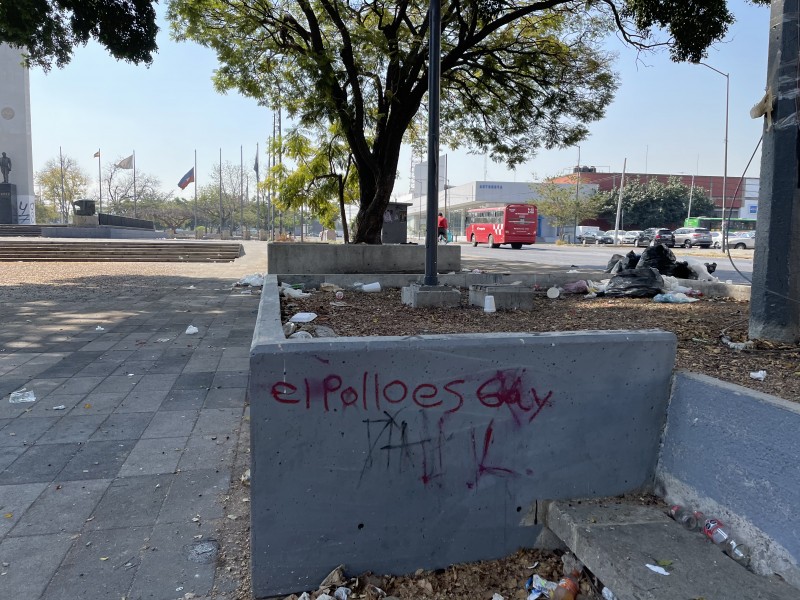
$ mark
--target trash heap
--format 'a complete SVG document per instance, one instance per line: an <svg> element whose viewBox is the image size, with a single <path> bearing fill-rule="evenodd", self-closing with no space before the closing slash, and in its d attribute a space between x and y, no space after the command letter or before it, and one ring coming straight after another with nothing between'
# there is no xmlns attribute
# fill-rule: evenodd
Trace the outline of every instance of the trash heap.
<svg viewBox="0 0 800 600"><path fill-rule="evenodd" d="M552 292L548 291L548 296L552 298L558 297L559 293L587 293L585 297L590 298L601 296L616 297L653 298L655 302L670 303L685 303L696 302L703 293L690 287L682 285L679 280L719 281L712 273L716 270L716 263L705 263L690 257L683 261L678 261L672 251L663 244L646 248L640 256L631 250L627 255L614 254L609 261L605 272L612 275L609 279L598 282L580 280L563 285Z"/></svg>

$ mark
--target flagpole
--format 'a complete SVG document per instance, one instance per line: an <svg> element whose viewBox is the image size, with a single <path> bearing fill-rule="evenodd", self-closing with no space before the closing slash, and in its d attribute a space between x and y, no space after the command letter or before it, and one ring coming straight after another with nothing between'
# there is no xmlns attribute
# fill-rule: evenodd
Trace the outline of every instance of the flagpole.
<svg viewBox="0 0 800 600"><path fill-rule="evenodd" d="M243 145L240 145L240 219L241 235L243 240L245 236L244 227L244 217L243 213L244 203L244 189L243 166Z"/></svg>
<svg viewBox="0 0 800 600"><path fill-rule="evenodd" d="M98 213L102 211L102 187L101 164L101 159L100 148L98 148L97 159L98 157L98 173L99 195L99 208Z"/></svg>
<svg viewBox="0 0 800 600"><path fill-rule="evenodd" d="M197 176L196 157L197 153L195 148L194 153L194 165L193 169L194 181L194 227L195 235L196 237L197 219Z"/></svg>
<svg viewBox="0 0 800 600"><path fill-rule="evenodd" d="M223 217L222 189L222 152L220 147L219 156L219 198L220 220L219 232L220 234L220 239L222 239L222 229L224 224Z"/></svg>
<svg viewBox="0 0 800 600"><path fill-rule="evenodd" d="M256 190L257 212L257 229L259 232L258 236L260 241L261 237L260 233L262 224L261 219L261 208L259 190L259 164L258 160L259 156L259 144L257 141L257 146L255 162L256 182Z"/></svg>
<svg viewBox="0 0 800 600"><path fill-rule="evenodd" d="M135 149L132 154L133 158L133 184L134 214L134 218L137 218L137 203L136 180L136 172L135 153Z"/></svg>
<svg viewBox="0 0 800 600"><path fill-rule="evenodd" d="M64 186L64 177L63 160L62 149L60 145L59 149L60 165L61 190L61 204L62 216L65 209ZM65 222L68 222L68 213L65 217Z"/></svg>

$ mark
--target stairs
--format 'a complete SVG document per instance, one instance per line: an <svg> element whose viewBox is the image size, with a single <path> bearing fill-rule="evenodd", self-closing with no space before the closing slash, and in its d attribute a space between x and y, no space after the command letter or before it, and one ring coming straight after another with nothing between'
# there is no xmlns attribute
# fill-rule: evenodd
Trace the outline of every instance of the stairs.
<svg viewBox="0 0 800 600"><path fill-rule="evenodd" d="M212 263L231 262L243 255L243 249L240 243L199 240L185 241L172 240L168 241L134 240L68 241L56 238L39 238L35 240L0 240L0 262L173 262Z"/></svg>
<svg viewBox="0 0 800 600"><path fill-rule="evenodd" d="M0 227L0 237L16 237L20 236L25 237L36 237L41 236L41 225L14 225L2 224Z"/></svg>

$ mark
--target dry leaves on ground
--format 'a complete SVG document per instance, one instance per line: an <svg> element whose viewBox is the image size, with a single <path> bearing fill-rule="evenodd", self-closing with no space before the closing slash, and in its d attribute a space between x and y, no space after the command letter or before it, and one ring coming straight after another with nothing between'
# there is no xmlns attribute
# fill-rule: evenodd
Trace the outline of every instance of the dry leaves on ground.
<svg viewBox="0 0 800 600"><path fill-rule="evenodd" d="M706 299L690 304L660 304L648 299L600 297L588 300L579 295L563 295L554 301L537 292L533 311L501 311L486 314L481 308L468 305L467 292L462 290L462 303L458 308L414 309L401 303L399 290L387 290L377 293L345 291L343 300L336 305L333 291L314 291L310 297L282 301L282 317L285 322L293 314L300 311L315 312L318 316L313 323L302 327L311 331L317 325L328 326L341 336L407 336L425 334L574 331L580 330L645 329L658 328L676 333L678 343L676 368L690 370L794 401L800 400L800 345L755 341L751 349L740 351L733 349L720 340L724 334L734 342L746 342L749 316L749 302L721 299ZM762 370L768 372L764 381L751 380L750 373Z"/></svg>

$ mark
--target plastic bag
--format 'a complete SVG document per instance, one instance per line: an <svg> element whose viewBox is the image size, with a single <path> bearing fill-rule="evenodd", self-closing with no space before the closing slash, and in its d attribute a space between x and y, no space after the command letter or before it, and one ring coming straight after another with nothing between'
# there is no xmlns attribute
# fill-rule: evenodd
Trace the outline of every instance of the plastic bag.
<svg viewBox="0 0 800 600"><path fill-rule="evenodd" d="M636 269L629 269L621 271L611 278L606 288L605 295L613 297L652 297L662 292L664 285L663 279L657 270L653 268L638 268Z"/></svg>
<svg viewBox="0 0 800 600"><path fill-rule="evenodd" d="M585 280L580 280L573 282L564 284L561 286L562 290L566 293L587 293L589 290L589 286Z"/></svg>
<svg viewBox="0 0 800 600"><path fill-rule="evenodd" d="M641 257L633 251L631 251L625 255L618 254L614 254L608 263L605 272L613 274L626 269L634 269L637 267Z"/></svg>
<svg viewBox="0 0 800 600"><path fill-rule="evenodd" d="M699 301L697 298L690 298L685 293L679 292L667 292L669 293L659 294L653 297L654 302L665 303L691 303Z"/></svg>

